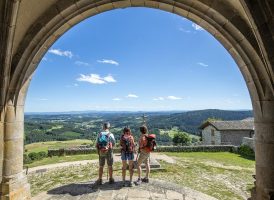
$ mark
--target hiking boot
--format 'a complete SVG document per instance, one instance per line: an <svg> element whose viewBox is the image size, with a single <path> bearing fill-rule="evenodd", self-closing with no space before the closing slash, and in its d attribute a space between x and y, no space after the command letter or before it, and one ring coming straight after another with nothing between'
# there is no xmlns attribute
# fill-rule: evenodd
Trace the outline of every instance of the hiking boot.
<svg viewBox="0 0 274 200"><path fill-rule="evenodd" d="M147 183L149 183L149 179L146 177L142 179L142 182Z"/></svg>
<svg viewBox="0 0 274 200"><path fill-rule="evenodd" d="M133 187L133 182L131 180L129 183L129 187Z"/></svg>
<svg viewBox="0 0 274 200"><path fill-rule="evenodd" d="M102 179L97 179L94 184L97 185L102 185L103 184Z"/></svg>
<svg viewBox="0 0 274 200"><path fill-rule="evenodd" d="M122 187L126 187L126 182L124 181L123 180Z"/></svg>
<svg viewBox="0 0 274 200"><path fill-rule="evenodd" d="M109 184L113 184L115 182L113 178L109 178Z"/></svg>
<svg viewBox="0 0 274 200"><path fill-rule="evenodd" d="M139 177L137 181L136 180L136 185L140 185L142 182L142 181Z"/></svg>

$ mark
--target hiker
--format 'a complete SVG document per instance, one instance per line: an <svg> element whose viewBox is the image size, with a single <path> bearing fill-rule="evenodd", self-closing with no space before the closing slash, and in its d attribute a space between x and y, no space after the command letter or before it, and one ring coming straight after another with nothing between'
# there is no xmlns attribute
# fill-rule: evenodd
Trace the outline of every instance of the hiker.
<svg viewBox="0 0 274 200"><path fill-rule="evenodd" d="M143 182L147 183L149 182L150 164L149 165L150 151L148 147L147 148L148 140L147 141L148 134L148 130L146 126L144 125L140 127L141 136L139 140L139 154L137 162L138 175L138 179L136 182L137 185L140 185L142 181ZM146 168L146 174L145 178L141 179L141 165L144 161Z"/></svg>
<svg viewBox="0 0 274 200"><path fill-rule="evenodd" d="M133 185L132 179L133 175L133 162L134 158L135 146L134 138L131 132L130 128L126 127L123 129L123 133L121 136L120 140L121 152L122 168L122 173L123 187L127 186L126 185L125 179L126 175L127 165L127 159L128 161L130 177L129 187L132 187Z"/></svg>
<svg viewBox="0 0 274 200"><path fill-rule="evenodd" d="M108 169L109 173L109 182L110 184L114 183L113 174L113 167L112 169L113 163L113 148L115 144L115 140L114 136L110 131L110 124L111 123L107 122L103 124L103 131L98 134L96 140L96 146L99 157L99 177L95 184L100 185L102 185L103 181L102 183L103 169L105 164L105 160L107 160Z"/></svg>

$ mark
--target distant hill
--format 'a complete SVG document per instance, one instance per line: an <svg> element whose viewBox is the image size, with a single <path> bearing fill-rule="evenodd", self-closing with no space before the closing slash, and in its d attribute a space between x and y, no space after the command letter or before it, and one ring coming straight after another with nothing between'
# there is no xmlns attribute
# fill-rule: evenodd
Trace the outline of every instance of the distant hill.
<svg viewBox="0 0 274 200"><path fill-rule="evenodd" d="M180 129L190 133L197 134L199 133L198 127L202 124L201 123L209 118L218 118L224 120L241 120L246 118L253 117L253 111L232 111L222 110L212 109L208 109L206 110L189 111L187 112L170 114L168 115L164 115L152 116L148 118L148 124L156 128L170 129L172 127L176 126L180 128Z"/></svg>
<svg viewBox="0 0 274 200"><path fill-rule="evenodd" d="M103 122L108 121L111 123L111 131L116 135L118 140L124 127L126 126L130 127L133 133L137 136L139 133L139 128L143 121L142 117L144 112L81 112L82 113L56 113L52 114L48 113L39 113L33 114L29 113L25 115L25 142L26 144L35 142L60 140L59 141L78 139L89 139L94 140L101 130ZM181 111L155 112L145 112L145 114L147 117L147 124L149 129L159 133L159 129L170 130L174 127L178 127L182 131L198 135L199 133L198 127L202 124L201 123L209 118L218 118L224 120L240 120L254 116L253 115L252 111L231 111L208 109L210 110L188 111L187 112ZM172 141L171 139L164 135L158 135L158 140L162 140L162 142Z"/></svg>

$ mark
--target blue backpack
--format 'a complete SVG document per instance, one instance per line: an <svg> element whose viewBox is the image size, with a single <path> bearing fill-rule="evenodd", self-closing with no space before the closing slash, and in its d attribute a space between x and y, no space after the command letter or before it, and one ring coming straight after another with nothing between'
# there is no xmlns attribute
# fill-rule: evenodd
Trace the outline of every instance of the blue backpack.
<svg viewBox="0 0 274 200"><path fill-rule="evenodd" d="M98 137L98 148L100 151L100 153L107 153L109 149L110 149L112 145L111 145L112 143L110 141L110 133L106 134L102 134L106 132L101 132Z"/></svg>

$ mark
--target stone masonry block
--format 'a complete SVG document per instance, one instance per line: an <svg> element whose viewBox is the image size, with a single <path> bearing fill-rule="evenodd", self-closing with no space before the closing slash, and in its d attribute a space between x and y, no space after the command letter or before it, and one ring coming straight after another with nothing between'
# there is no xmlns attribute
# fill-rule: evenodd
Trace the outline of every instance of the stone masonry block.
<svg viewBox="0 0 274 200"><path fill-rule="evenodd" d="M274 121L274 100L270 101L253 101L253 105L254 113L255 122L260 122L273 123Z"/></svg>
<svg viewBox="0 0 274 200"><path fill-rule="evenodd" d="M145 5L145 0L131 0L131 6L134 7L144 7Z"/></svg>
<svg viewBox="0 0 274 200"><path fill-rule="evenodd" d="M20 158L18 157L14 159L8 159L10 160L4 159L3 172L3 178L9 176L13 176L11 175L17 174L23 171L23 158Z"/></svg>
<svg viewBox="0 0 274 200"><path fill-rule="evenodd" d="M5 122L10 123L23 122L24 120L24 106L16 106L18 107L11 106L7 106L6 109L6 113Z"/></svg>
<svg viewBox="0 0 274 200"><path fill-rule="evenodd" d="M146 7L155 8L159 8L159 2L151 1L145 1L145 5Z"/></svg>
<svg viewBox="0 0 274 200"><path fill-rule="evenodd" d="M169 4L161 3L159 3L159 9L169 12L173 13L174 6Z"/></svg>
<svg viewBox="0 0 274 200"><path fill-rule="evenodd" d="M4 140L6 141L10 141L14 140L19 139L21 138L22 140L24 133L24 122L22 121L23 122L9 123L5 123L5 133Z"/></svg>
<svg viewBox="0 0 274 200"><path fill-rule="evenodd" d="M22 158L23 156L23 136L22 138L6 141L5 140L4 147L5 151L4 152L4 156L6 160L17 158Z"/></svg>
<svg viewBox="0 0 274 200"><path fill-rule="evenodd" d="M274 142L272 143L264 143L258 142L256 139L256 148L255 146L256 154L256 165L259 166L268 168L274 171Z"/></svg>
<svg viewBox="0 0 274 200"><path fill-rule="evenodd" d="M124 1L120 0L122 1L113 1L113 4L114 8L126 8L131 6L131 4L130 0L122 0Z"/></svg>
<svg viewBox="0 0 274 200"><path fill-rule="evenodd" d="M112 3L108 3L106 4L102 4L104 5L97 6L97 9L100 11L98 12L103 12L111 10L115 9L114 8L114 7Z"/></svg>

